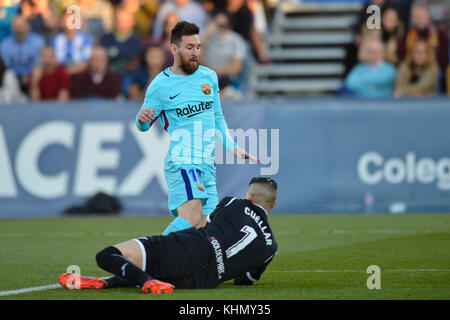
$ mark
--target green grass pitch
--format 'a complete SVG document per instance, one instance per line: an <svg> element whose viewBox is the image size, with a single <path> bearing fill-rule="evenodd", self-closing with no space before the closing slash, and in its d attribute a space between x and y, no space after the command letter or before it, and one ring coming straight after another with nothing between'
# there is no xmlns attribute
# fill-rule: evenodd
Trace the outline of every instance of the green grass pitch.
<svg viewBox="0 0 450 320"><path fill-rule="evenodd" d="M159 234L171 220L169 216L145 217L76 217L29 219L0 219L0 299L198 299L202 300L219 299L385 299L450 299L450 241L449 214L407 214L395 215L381 214L359 215L285 215L273 214L268 217L279 245L278 253L258 283L249 287L236 287L230 282L223 283L217 288L209 290L175 290L174 294L156 295L145 295L135 288L127 288L103 290L68 290L61 288L4 296L5 291L56 284L59 273L64 273L69 265L78 265L83 275L100 276L108 275L96 266L95 253L107 246L136 237ZM378 265L381 270L381 289L369 290L366 285L369 275L366 270L369 265Z"/></svg>

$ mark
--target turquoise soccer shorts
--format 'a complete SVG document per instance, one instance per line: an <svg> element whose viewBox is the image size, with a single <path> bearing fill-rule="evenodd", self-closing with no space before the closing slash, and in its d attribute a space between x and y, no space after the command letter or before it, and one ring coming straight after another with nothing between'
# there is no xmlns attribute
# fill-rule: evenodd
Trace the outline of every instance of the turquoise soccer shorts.
<svg viewBox="0 0 450 320"><path fill-rule="evenodd" d="M218 203L218 197L216 185L216 177L215 170L209 170L203 167L192 165L184 165L179 167L168 170L165 170L165 178L169 190L168 203L169 210L174 217L178 217L177 208L187 201L194 199L199 199L202 201L203 215L208 215L213 211Z"/></svg>

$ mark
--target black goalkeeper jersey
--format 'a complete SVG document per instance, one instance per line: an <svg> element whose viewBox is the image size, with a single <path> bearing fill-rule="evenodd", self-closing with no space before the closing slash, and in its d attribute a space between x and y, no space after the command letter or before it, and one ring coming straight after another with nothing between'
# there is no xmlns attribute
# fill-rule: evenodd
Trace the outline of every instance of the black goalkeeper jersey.
<svg viewBox="0 0 450 320"><path fill-rule="evenodd" d="M216 266L212 266L212 272L208 282L218 285L219 283L235 278L235 284L251 284L259 279L261 275L276 253L277 249L277 244L268 222L267 214L261 206L255 205L249 200L225 197L218 205L214 211L208 218L208 224L204 229L207 237L210 242L213 249L213 260Z"/></svg>
<svg viewBox="0 0 450 320"><path fill-rule="evenodd" d="M226 197L219 203L214 211L209 215L207 227L198 229L192 228L172 233L167 237L174 237L187 253L192 267L192 274L195 288L212 288L223 282L235 278L234 283L240 285L249 285L258 280L276 253L277 249L277 244L268 222L268 218L264 209L248 200ZM174 257L169 265L179 265L185 263L183 259ZM167 281L174 281L169 277Z"/></svg>

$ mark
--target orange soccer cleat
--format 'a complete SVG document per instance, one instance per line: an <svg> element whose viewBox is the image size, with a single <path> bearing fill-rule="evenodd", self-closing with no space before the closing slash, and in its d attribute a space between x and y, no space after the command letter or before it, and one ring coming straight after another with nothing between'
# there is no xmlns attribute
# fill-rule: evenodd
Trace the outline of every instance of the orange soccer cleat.
<svg viewBox="0 0 450 320"><path fill-rule="evenodd" d="M146 294L150 293L154 294L165 293L173 293L174 286L171 284L154 279L152 280L146 281L143 287L142 286L142 291Z"/></svg>
<svg viewBox="0 0 450 320"><path fill-rule="evenodd" d="M70 273L63 273L58 278L58 282L64 287L68 289L103 289L105 285L105 281L99 278L83 276L79 275L79 286L77 279L78 275Z"/></svg>

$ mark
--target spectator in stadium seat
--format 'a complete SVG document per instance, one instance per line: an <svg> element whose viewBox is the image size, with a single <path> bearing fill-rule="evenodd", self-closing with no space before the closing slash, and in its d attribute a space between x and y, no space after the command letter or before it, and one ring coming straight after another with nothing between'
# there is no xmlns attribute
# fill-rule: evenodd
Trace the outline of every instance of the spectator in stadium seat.
<svg viewBox="0 0 450 320"><path fill-rule="evenodd" d="M405 30L402 22L399 17L397 10L393 8L386 8L382 14L381 25L381 29L370 29L364 25L361 29L361 36L365 39L370 37L382 41L384 45L385 51L385 60L397 66L399 62L399 53L401 42L403 38Z"/></svg>
<svg viewBox="0 0 450 320"><path fill-rule="evenodd" d="M360 11L356 22L352 27L353 31L355 35L355 42L356 46L360 45L362 41L362 32L367 26L367 22L369 18L373 15L373 11L367 11L368 7L372 5L375 5L379 7L382 15L386 9L393 9L397 11L400 20L405 25L405 20L408 15L408 11L405 9L403 4L397 1L393 0L370 0L362 7Z"/></svg>
<svg viewBox="0 0 450 320"><path fill-rule="evenodd" d="M152 44L159 43L162 48L164 49L165 53L165 59L164 68L169 67L173 65L173 55L170 50L171 42L171 31L179 21L178 15L174 12L167 14L164 22L163 33L161 38L155 37L152 38Z"/></svg>
<svg viewBox="0 0 450 320"><path fill-rule="evenodd" d="M213 22L209 24L204 33L202 39L202 46L203 48L201 58L202 64L212 69L217 73L219 82L219 88L223 89L229 86L233 86L233 82L236 81L242 72L243 61L246 53L246 47L244 41L240 35L231 30L230 20L228 14L224 12L220 12L215 15Z"/></svg>
<svg viewBox="0 0 450 320"><path fill-rule="evenodd" d="M394 5L399 11L400 17L403 22L405 26L408 26L409 24L411 8L413 1L409 0L394 0Z"/></svg>
<svg viewBox="0 0 450 320"><path fill-rule="evenodd" d="M241 35L242 38L250 44L255 55L259 62L264 63L268 63L270 60L267 54L264 39L255 27L254 22L253 14L250 10L246 3L246 0L227 0L226 12L227 10L231 22L232 30Z"/></svg>
<svg viewBox="0 0 450 320"><path fill-rule="evenodd" d="M368 60L358 63L350 72L345 81L345 85L348 90L358 97L373 98L379 98L392 96L395 80L396 71L394 66L384 60L384 50L381 41L372 39L368 39L362 43L363 49L368 51L363 56Z"/></svg>
<svg viewBox="0 0 450 320"><path fill-rule="evenodd" d="M92 37L82 31L77 29L72 25L73 13L65 13L61 19L61 26L63 31L51 38L50 45L54 48L57 60L63 65L65 66L67 72L72 76L84 72L87 67L87 63L90 57L93 43Z"/></svg>
<svg viewBox="0 0 450 320"><path fill-rule="evenodd" d="M135 27L136 34L140 36L147 37L152 36L152 22L156 16L158 9L158 0L122 0L122 7L133 14L136 22Z"/></svg>
<svg viewBox="0 0 450 320"><path fill-rule="evenodd" d="M227 0L204 0L203 3L203 5L205 9L209 14L213 15L214 12L225 10L226 6Z"/></svg>
<svg viewBox="0 0 450 320"><path fill-rule="evenodd" d="M209 16L203 6L196 1L190 0L167 0L160 6L156 17L154 23L153 36L158 38L162 37L163 33L163 26L167 16L170 13L176 13L180 21L187 21L196 24L200 29L200 36L202 33L204 28L209 20Z"/></svg>
<svg viewBox="0 0 450 320"><path fill-rule="evenodd" d="M141 39L135 34L134 29L135 24L134 15L121 7L116 13L115 19L116 23L114 32L101 36L99 40L99 44L106 49L109 57L110 65L111 69L117 72L122 77L122 93L126 96L128 93L132 73L139 69L141 65L141 53L143 46Z"/></svg>
<svg viewBox="0 0 450 320"><path fill-rule="evenodd" d="M33 67L39 57L39 53L45 42L44 38L30 31L30 27L28 21L22 16L20 15L15 17L12 23L13 34L5 38L0 45L0 54L7 68L13 70L18 77L20 82L22 92L27 93L29 89L30 77Z"/></svg>
<svg viewBox="0 0 450 320"><path fill-rule="evenodd" d="M100 46L94 46L89 64L88 69L82 73L73 78L72 95L73 98L98 98L115 99L120 95L121 89L120 79L119 75L108 67L108 56L106 50Z"/></svg>
<svg viewBox="0 0 450 320"><path fill-rule="evenodd" d="M20 85L17 77L13 71L9 69L7 69L0 57L0 104L23 103L27 100L26 96L22 93L20 89Z"/></svg>
<svg viewBox="0 0 450 320"><path fill-rule="evenodd" d="M369 18L373 15L373 11L367 11L368 7L372 5L378 6L383 17L383 15L385 10L392 8L392 9L396 10L400 19L400 24L405 26L405 22L408 16L408 12L402 3L398 1L392 0L370 0L362 7L357 18L356 23L351 26L351 29L354 35L354 41L346 46L346 50L345 67L347 74L355 65L359 59L360 47L363 40L364 33L367 29L367 22Z"/></svg>
<svg viewBox="0 0 450 320"><path fill-rule="evenodd" d="M435 51L438 62L443 71L445 69L448 62L448 36L445 29L439 29L432 21L428 6L425 3L419 2L413 5L411 9L411 26L407 31L404 38L402 46L401 57L403 59L410 53L415 43L420 40L424 40L428 42Z"/></svg>
<svg viewBox="0 0 450 320"><path fill-rule="evenodd" d="M17 8L14 6L8 6L6 5L4 0L0 0L0 42L5 38L13 33L11 27L13 19L17 13Z"/></svg>
<svg viewBox="0 0 450 320"><path fill-rule="evenodd" d="M408 96L420 96L437 94L438 90L439 68L435 58L435 53L430 44L423 40L415 42L411 51L405 61L399 66L394 95L395 97Z"/></svg>
<svg viewBox="0 0 450 320"><path fill-rule="evenodd" d="M82 31L89 35L95 39L105 33L109 33L113 31L114 23L114 9L112 5L109 1L105 0L79 0L80 14Z"/></svg>
<svg viewBox="0 0 450 320"><path fill-rule="evenodd" d="M22 0L20 4L20 12L28 21L31 27L31 30L47 39L48 39L53 32L56 31L57 25L57 20L56 16L52 11L49 6L49 0Z"/></svg>
<svg viewBox="0 0 450 320"><path fill-rule="evenodd" d="M129 91L129 98L135 100L144 100L146 90L151 81L162 71L164 70L164 64L166 60L165 52L163 47L156 45L148 47L145 53L145 66L137 71L133 74Z"/></svg>
<svg viewBox="0 0 450 320"><path fill-rule="evenodd" d="M70 77L63 66L57 61L53 47L49 46L45 46L41 49L40 56L40 65L34 68L32 75L30 93L30 97L32 101L47 100L57 100L60 102L64 102L68 100L70 96Z"/></svg>

